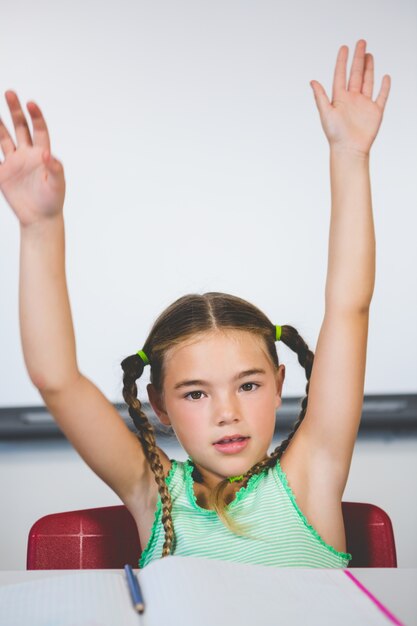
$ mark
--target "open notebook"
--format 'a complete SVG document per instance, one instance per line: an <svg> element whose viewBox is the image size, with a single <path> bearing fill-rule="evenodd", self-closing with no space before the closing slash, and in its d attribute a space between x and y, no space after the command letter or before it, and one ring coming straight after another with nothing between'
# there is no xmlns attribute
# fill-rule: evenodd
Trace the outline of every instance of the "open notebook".
<svg viewBox="0 0 417 626"><path fill-rule="evenodd" d="M347 626L362 624L369 626L386 626L392 623L400 623L347 574L347 570L276 568L266 566L188 557L169 556L151 563L138 573L145 604L145 612L140 615L134 611L125 577L124 571L111 570L68 572L62 571L57 575L34 581L7 585L0 588L0 624L6 626L118 626L228 626L235 624L242 626L252 626L257 623L311 624Z"/></svg>

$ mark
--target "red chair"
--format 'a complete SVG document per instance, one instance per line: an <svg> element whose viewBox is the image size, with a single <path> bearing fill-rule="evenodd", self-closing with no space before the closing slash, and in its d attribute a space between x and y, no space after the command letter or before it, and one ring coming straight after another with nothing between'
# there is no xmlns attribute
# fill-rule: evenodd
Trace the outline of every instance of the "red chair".
<svg viewBox="0 0 417 626"><path fill-rule="evenodd" d="M136 524L128 509L123 505L72 511L47 515L35 522L29 532L27 555L27 569L121 569L127 562L137 569L141 549Z"/></svg>
<svg viewBox="0 0 417 626"><path fill-rule="evenodd" d="M131 515L124 505L66 512L48 515L41 518L33 525L29 533L27 555L27 569L121 569L127 562L136 568L141 554L141 548L136 525ZM349 567L397 567L395 543L390 517L381 508L370 504L343 502L342 507L347 539L347 551L353 555Z"/></svg>
<svg viewBox="0 0 417 626"><path fill-rule="evenodd" d="M365 503L342 502L342 510L346 535L347 551L353 555L348 567L397 567L396 547L391 519L385 511L376 505Z"/></svg>

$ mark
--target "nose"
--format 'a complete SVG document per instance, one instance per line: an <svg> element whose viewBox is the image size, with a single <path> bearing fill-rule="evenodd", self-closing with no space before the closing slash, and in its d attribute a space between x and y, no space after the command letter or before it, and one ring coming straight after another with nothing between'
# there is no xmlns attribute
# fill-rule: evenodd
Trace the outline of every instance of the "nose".
<svg viewBox="0 0 417 626"><path fill-rule="evenodd" d="M239 422L241 418L237 399L228 394L223 397L218 399L215 409L216 423L219 425L231 423L235 422Z"/></svg>

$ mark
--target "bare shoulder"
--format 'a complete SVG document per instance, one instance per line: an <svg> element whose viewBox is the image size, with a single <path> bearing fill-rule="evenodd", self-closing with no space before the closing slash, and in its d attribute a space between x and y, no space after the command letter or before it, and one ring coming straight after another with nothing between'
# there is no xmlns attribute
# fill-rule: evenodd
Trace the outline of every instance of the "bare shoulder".
<svg viewBox="0 0 417 626"><path fill-rule="evenodd" d="M158 452L164 472L165 477L169 474L169 470L170 472L172 466L172 462L171 461L167 455L161 448L157 448Z"/></svg>
<svg viewBox="0 0 417 626"><path fill-rule="evenodd" d="M312 450L308 440L305 436L301 425L280 460L281 467L287 478L288 483L294 495L299 508L308 521L323 539L327 543L339 551L346 552L345 532L341 504L341 495L337 488L338 482L334 476L334 469L331 465L331 461L317 451Z"/></svg>

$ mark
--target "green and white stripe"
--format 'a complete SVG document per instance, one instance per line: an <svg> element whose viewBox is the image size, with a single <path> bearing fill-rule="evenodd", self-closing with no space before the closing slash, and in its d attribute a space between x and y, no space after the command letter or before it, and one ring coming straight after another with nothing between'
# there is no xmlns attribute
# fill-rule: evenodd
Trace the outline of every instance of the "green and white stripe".
<svg viewBox="0 0 417 626"><path fill-rule="evenodd" d="M165 479L172 498L172 516L175 534L175 546L174 555L216 559L282 567L297 567L346 568L352 555L336 550L325 542L307 520L299 508L279 462L272 468L250 478L247 484L237 492L234 499L226 508L228 514L249 536L239 536L229 530L219 518L215 511L202 508L197 504L193 489L192 466L189 459L184 462L173 460L171 470ZM139 567L143 568L152 561L161 558L165 536L161 520L162 508L159 495L151 536L140 558Z"/></svg>

